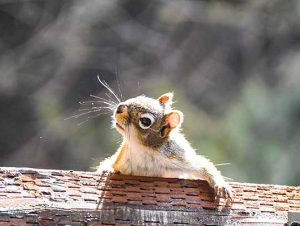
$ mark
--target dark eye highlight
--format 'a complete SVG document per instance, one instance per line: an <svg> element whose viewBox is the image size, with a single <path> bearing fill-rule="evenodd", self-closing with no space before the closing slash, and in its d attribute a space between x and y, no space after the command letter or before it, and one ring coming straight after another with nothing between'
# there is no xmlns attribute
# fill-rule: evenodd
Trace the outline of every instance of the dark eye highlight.
<svg viewBox="0 0 300 226"><path fill-rule="evenodd" d="M148 129L154 122L154 118L152 114L146 113L144 114L142 114L139 120L139 126L143 129Z"/></svg>
<svg viewBox="0 0 300 226"><path fill-rule="evenodd" d="M145 117L141 118L140 117L140 122L145 126L147 127L151 125L151 120L149 118Z"/></svg>

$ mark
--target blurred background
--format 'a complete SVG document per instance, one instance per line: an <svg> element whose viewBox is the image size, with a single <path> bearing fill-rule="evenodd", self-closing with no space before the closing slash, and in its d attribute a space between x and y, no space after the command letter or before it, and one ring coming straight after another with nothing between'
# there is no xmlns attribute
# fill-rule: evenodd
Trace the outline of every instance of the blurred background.
<svg viewBox="0 0 300 226"><path fill-rule="evenodd" d="M98 115L99 112L65 120L70 116L86 112L79 109L91 108L90 104L80 105L80 101L97 101L90 94L105 97L106 89L97 81L97 74L110 85L118 94L122 93L125 99L143 94L155 98L168 91L175 91L176 108L184 112L185 118L183 130L188 139L200 154L207 156L216 164L229 163L218 167L226 176L240 182L272 183L294 185L300 185L300 1L295 0L209 1L172 1L88 0L84 1L66 0L28 0L24 1L0 0L0 166L8 166L84 170L92 170L100 161L114 153L122 138L111 127L111 118L109 114Z"/></svg>

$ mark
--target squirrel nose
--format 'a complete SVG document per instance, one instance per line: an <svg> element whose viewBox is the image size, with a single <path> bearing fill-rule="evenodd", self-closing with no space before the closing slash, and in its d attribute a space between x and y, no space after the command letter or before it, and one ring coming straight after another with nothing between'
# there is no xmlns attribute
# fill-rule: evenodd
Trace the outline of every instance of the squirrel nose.
<svg viewBox="0 0 300 226"><path fill-rule="evenodd" d="M120 104L117 108L116 113L119 114L120 114L127 110L127 106L122 104Z"/></svg>

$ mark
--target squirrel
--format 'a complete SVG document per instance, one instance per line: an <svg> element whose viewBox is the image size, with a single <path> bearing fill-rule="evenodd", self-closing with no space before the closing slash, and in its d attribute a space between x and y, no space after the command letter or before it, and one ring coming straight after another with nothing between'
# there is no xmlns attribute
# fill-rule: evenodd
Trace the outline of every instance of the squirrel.
<svg viewBox="0 0 300 226"><path fill-rule="evenodd" d="M210 186L214 189L216 199L224 198L231 201L233 194L233 190L225 180L221 174L210 160L196 153L196 152L180 131L180 128L183 121L183 112L172 109L172 105L173 93L165 93L157 99L153 99L145 96L140 96L121 102L115 107L113 115L113 126L123 137L123 142L115 154L101 162L98 168L98 172L105 170L111 170L125 175L144 176L206 180Z"/></svg>

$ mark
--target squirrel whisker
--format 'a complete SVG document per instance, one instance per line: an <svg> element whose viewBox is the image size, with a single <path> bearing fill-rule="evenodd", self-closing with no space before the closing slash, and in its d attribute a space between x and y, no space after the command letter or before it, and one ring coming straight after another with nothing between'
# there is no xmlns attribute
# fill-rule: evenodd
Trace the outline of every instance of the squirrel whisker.
<svg viewBox="0 0 300 226"><path fill-rule="evenodd" d="M76 125L80 126L85 123L89 121L91 119L97 118L99 116L105 114L107 114L112 113L110 111L108 112L101 112L101 113L94 116L88 116L88 118L82 122L81 122Z"/></svg>
<svg viewBox="0 0 300 226"><path fill-rule="evenodd" d="M99 112L104 108L99 108L101 109L96 109L85 112L78 114L74 115L64 119L64 120L68 120L72 118L78 118L84 115L90 114L95 112ZM105 108L108 109L110 108Z"/></svg>
<svg viewBox="0 0 300 226"><path fill-rule="evenodd" d="M106 101L104 102L110 103L116 105L117 105L117 104L114 99L110 98L112 99L107 99L96 96L91 94L90 96L94 98L100 99L102 101Z"/></svg>
<svg viewBox="0 0 300 226"><path fill-rule="evenodd" d="M120 80L118 75L120 74L118 72L117 69L115 75L118 89L120 97L121 100L124 101L124 99L121 89Z"/></svg>
<svg viewBox="0 0 300 226"><path fill-rule="evenodd" d="M121 102L121 101L114 91L112 89L106 82L101 80L99 75L97 75L97 78L100 83L114 96L119 103Z"/></svg>
<svg viewBox="0 0 300 226"><path fill-rule="evenodd" d="M113 97L108 93L105 93L105 95L110 99L108 100L114 101Z"/></svg>
<svg viewBox="0 0 300 226"><path fill-rule="evenodd" d="M99 100L95 100L81 101L78 103L84 107L84 108L77 110L82 113L73 115L64 119L64 120L68 120L74 118L79 118L87 115L87 119L82 122L78 123L79 126L86 122L90 119L95 118L101 115L106 114L113 113L116 108L116 107L120 101L119 97L117 95L113 90L106 82L101 80L99 76L97 76L97 77L99 81L109 92L104 94L108 97L106 98L98 97L98 96L90 94L90 98L91 97ZM106 106L97 106L97 104L99 105L101 104ZM106 108L107 112L103 112ZM91 115L95 113L98 113L95 115Z"/></svg>
<svg viewBox="0 0 300 226"><path fill-rule="evenodd" d="M229 181L233 181L234 179L224 176L223 177L224 179Z"/></svg>
<svg viewBox="0 0 300 226"><path fill-rule="evenodd" d="M100 107L94 107L82 109L79 109L79 111L88 111L95 110L98 109L96 110L105 109L113 110L111 107L107 106L100 106L102 107L98 106Z"/></svg>
<svg viewBox="0 0 300 226"><path fill-rule="evenodd" d="M87 101L79 102L80 105L95 105L97 103L101 103L106 104L110 106L116 106L116 104L110 102L99 100L101 101Z"/></svg>
<svg viewBox="0 0 300 226"><path fill-rule="evenodd" d="M222 166L231 165L231 163L218 163L220 164L215 164L215 166Z"/></svg>

